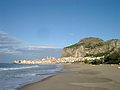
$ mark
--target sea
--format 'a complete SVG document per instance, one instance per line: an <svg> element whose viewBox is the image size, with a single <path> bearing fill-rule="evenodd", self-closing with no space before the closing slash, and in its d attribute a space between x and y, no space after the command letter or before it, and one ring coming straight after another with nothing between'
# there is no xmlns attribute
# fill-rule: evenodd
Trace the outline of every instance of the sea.
<svg viewBox="0 0 120 90"><path fill-rule="evenodd" d="M21 64L5 63L0 63L0 90L16 90L21 87L28 84L32 83L37 82L46 78L53 75L59 74L61 73L57 71L59 71L64 67L60 64L48 65L33 65Z"/></svg>

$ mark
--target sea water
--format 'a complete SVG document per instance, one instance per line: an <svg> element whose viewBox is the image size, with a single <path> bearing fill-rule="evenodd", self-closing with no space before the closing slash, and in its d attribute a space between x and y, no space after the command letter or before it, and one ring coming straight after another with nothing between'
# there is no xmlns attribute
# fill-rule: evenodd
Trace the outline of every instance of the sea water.
<svg viewBox="0 0 120 90"><path fill-rule="evenodd" d="M43 79L52 75L58 74L60 72L56 72L62 69L62 65L26 65L18 64L4 63L0 63L0 90L16 90L20 87L25 85L28 84L39 81Z"/></svg>

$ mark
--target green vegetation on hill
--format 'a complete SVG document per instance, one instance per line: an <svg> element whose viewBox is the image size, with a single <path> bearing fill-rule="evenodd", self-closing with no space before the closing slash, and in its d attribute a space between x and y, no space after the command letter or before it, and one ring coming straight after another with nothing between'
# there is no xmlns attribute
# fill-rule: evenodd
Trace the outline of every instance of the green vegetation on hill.
<svg viewBox="0 0 120 90"><path fill-rule="evenodd" d="M103 53L91 54L86 54L85 58L86 57L91 57L89 56L96 57L100 57L108 54L110 52L101 52Z"/></svg>
<svg viewBox="0 0 120 90"><path fill-rule="evenodd" d="M82 45L86 48L88 48L92 49L96 47L98 47L104 45L104 44L103 40L98 38L91 37L89 38L85 38L79 41L81 42L78 42L82 44L80 45Z"/></svg>
<svg viewBox="0 0 120 90"><path fill-rule="evenodd" d="M66 48L72 48L77 47L81 45L80 43L75 43L75 44L65 47Z"/></svg>
<svg viewBox="0 0 120 90"><path fill-rule="evenodd" d="M88 48L92 49L96 47L98 47L104 45L104 44L103 40L98 38L90 37L91 38L86 38L79 41L79 42L69 46L65 47L66 48L75 48L81 45L82 45L86 48Z"/></svg>
<svg viewBox="0 0 120 90"><path fill-rule="evenodd" d="M96 54L86 54L85 58L86 57L90 57L88 56L97 57L106 56L110 54L112 52L114 52L115 47L112 48L112 49L105 52L101 52Z"/></svg>
<svg viewBox="0 0 120 90"><path fill-rule="evenodd" d="M113 52L113 53L106 56L105 57L104 59L104 63L109 64L120 64L120 47L118 50Z"/></svg>
<svg viewBox="0 0 120 90"><path fill-rule="evenodd" d="M102 64L102 60L100 60L96 59L92 61L91 64L97 65Z"/></svg>

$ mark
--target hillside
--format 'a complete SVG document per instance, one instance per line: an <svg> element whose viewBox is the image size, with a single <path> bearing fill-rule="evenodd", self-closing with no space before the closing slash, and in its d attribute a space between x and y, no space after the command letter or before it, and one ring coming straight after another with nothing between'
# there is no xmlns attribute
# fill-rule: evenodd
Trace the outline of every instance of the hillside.
<svg viewBox="0 0 120 90"><path fill-rule="evenodd" d="M63 49L62 57L73 57L77 58L81 57L85 58L83 57L105 57L105 58L115 53L116 52L120 52L120 40L118 39L114 39L106 41L103 40L99 38L93 37L88 37L90 38L86 38L82 39L78 42L72 45L68 46Z"/></svg>

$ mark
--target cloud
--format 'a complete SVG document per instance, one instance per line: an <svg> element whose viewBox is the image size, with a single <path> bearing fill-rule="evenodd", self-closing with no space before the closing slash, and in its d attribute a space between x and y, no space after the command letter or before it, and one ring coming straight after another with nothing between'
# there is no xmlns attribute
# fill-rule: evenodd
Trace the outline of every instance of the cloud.
<svg viewBox="0 0 120 90"><path fill-rule="evenodd" d="M11 45L15 44L19 44L20 43L17 39L13 37L8 35L7 33L1 32L0 33L0 45L5 44L3 45L10 44L8 45L13 44Z"/></svg>
<svg viewBox="0 0 120 90"><path fill-rule="evenodd" d="M4 32L0 31L0 54L3 54L1 55L5 54L10 55L8 54L13 55L34 55L32 54L37 55L42 54L42 53L46 55L49 51L49 54L51 52L55 52L57 48L59 50L60 47L58 47L47 45L42 45L28 44L22 44L24 43L20 40L16 39L16 38L11 36L8 34Z"/></svg>
<svg viewBox="0 0 120 90"><path fill-rule="evenodd" d="M43 55L45 56L45 55L47 56L47 55L53 56L53 53L55 53L55 52L57 53L61 51L61 48L58 47L54 47L54 46L48 46L49 45L41 46L41 45L29 45L16 49L16 52L20 52L16 54L19 54L20 55L24 53L24 55L39 55L39 56L43 56ZM21 53L20 53L21 52Z"/></svg>
<svg viewBox="0 0 120 90"><path fill-rule="evenodd" d="M47 48L54 48L52 49L57 48L61 48L59 47L54 46L50 45L52 46L48 45L29 45L25 47L25 49L32 50L38 50L42 48L42 49Z"/></svg>
<svg viewBox="0 0 120 90"><path fill-rule="evenodd" d="M21 42L15 38L11 36L10 36L6 33L2 31L0 31L0 53L14 53L12 52L16 53L15 50L17 48L20 46Z"/></svg>

